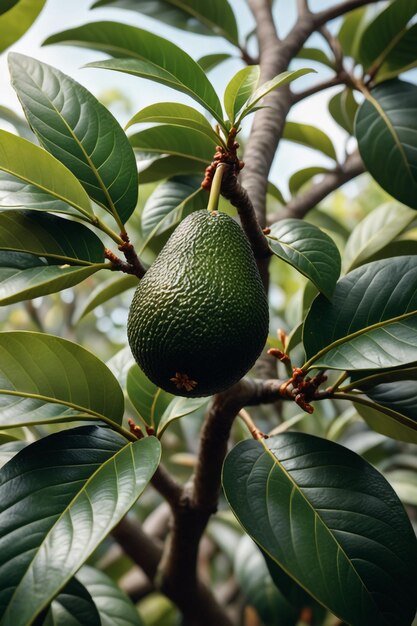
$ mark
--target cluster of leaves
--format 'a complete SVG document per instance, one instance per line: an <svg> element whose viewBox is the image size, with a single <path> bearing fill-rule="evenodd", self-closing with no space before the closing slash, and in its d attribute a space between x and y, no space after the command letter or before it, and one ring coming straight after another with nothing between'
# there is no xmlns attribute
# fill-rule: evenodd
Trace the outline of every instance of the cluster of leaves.
<svg viewBox="0 0 417 626"><path fill-rule="evenodd" d="M116 269L106 246L123 246L138 200L138 162L141 183L160 182L141 211L141 229L136 247L139 254L157 251L177 223L192 211L205 206L208 197L199 184L218 144L225 147L232 127L239 130L244 118L257 110L266 94L312 71L308 69L290 70L259 86L259 67L254 63L238 71L227 84L222 103L205 72L232 55L220 53L195 61L172 42L142 29L115 22L93 22L49 37L45 44L67 43L106 52L111 58L88 65L155 81L190 96L210 116L188 105L165 101L138 111L126 125L154 124L127 137L113 116L88 90L55 68L23 55L9 54L11 78L28 123L9 110L1 112L21 136L0 130L0 304L9 305L72 287L96 273ZM0 333L0 458L3 464L0 485L0 616L4 625L46 624L67 610L83 624L118 623L102 598L111 593L120 615L140 625L138 614L110 580L92 568L79 569L142 493L158 465L161 452L160 437L177 418L200 415L208 401L175 398L150 383L125 351L121 357L122 367L108 366L77 343L42 333L15 331ZM417 10L414 0L395 0L373 19L364 8L347 15L339 31L338 46L362 68L363 76L331 99L328 110L349 134L355 134L367 170L398 201L377 208L350 234L342 258L331 236L310 222L286 218L273 224L268 239L272 253L311 281L303 315L281 348L291 356L302 352L302 374L333 369L339 374L332 387L332 398L352 402L371 429L400 441L417 443L417 261L413 228L417 203L417 87L396 77L417 63L415 25L408 26ZM414 533L400 501L385 479L364 460L337 443L295 431L263 441L243 440L226 458L223 480L225 494L240 523L265 554L251 583L245 577L245 563L236 566L242 587L262 614L270 600L282 608L283 623L295 624L301 607L311 605L318 620L323 617L316 601L351 625L409 626L415 613L415 569L417 550ZM220 35L245 57L233 12L225 0L206 2L135 2L99 0L94 6L121 6L203 35ZM317 149L337 163L336 151L327 134L312 126L287 121L283 138ZM103 302L136 285L136 276L120 276L102 282L77 313L79 320ZM18 429L83 421L89 424L53 432L28 445ZM9 2L0 19L0 29L16 21L15 39L29 26L19 19L28 1ZM296 196L315 176L326 174L328 168L308 168L291 176L289 190ZM127 410L157 436L137 440L122 423ZM336 61L317 49L305 48L298 55L338 71ZM259 595L259 583L272 580L275 595ZM271 195L284 204L283 194L270 182ZM44 3L31 3L33 21ZM260 554L249 545L248 551L255 560ZM355 102L354 89L359 90L362 104Z"/></svg>

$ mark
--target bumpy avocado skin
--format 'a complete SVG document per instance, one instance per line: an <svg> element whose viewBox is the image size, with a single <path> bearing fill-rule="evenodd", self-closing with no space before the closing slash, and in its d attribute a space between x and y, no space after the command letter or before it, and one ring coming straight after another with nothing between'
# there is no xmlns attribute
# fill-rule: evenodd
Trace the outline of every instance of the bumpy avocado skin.
<svg viewBox="0 0 417 626"><path fill-rule="evenodd" d="M207 396L222 391L238 381L252 366L264 347L268 332L268 302L249 242L241 228L231 217L224 213L202 210L193 213L181 222L139 284L131 304L128 321L128 337L131 350L137 362L150 380L163 389L177 395L190 397Z"/></svg>

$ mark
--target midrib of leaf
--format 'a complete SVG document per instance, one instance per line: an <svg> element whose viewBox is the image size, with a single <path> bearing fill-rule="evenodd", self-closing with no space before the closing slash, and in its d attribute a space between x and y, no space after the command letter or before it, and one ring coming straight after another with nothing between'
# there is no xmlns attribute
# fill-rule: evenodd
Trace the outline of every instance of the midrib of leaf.
<svg viewBox="0 0 417 626"><path fill-rule="evenodd" d="M364 405L381 412L413 430L417 432L417 423L413 420L405 415L378 403L364 397L365 394L358 396L354 393L345 393L344 389L348 390L352 388L350 385L349 386L340 388L340 392L335 392L332 397L340 399L350 400L351 402Z"/></svg>
<svg viewBox="0 0 417 626"><path fill-rule="evenodd" d="M268 234L268 238L278 242L282 247L287 248L292 251L298 256L299 256L307 263L309 267L315 268L314 264L312 263L304 253L296 248L294 244L290 244L283 241L273 236L269 235Z"/></svg>
<svg viewBox="0 0 417 626"><path fill-rule="evenodd" d="M402 157L405 166L410 178L414 180L404 149L398 136L388 116L377 100L372 96L370 92L365 93L367 99L375 108L382 119L385 123L387 128L393 139Z"/></svg>
<svg viewBox="0 0 417 626"><path fill-rule="evenodd" d="M51 107L62 121L70 134L82 152L100 187L105 196L112 215L121 230L123 230L123 224L118 214L115 206L111 198L107 188L102 179L98 171L84 147L64 117L56 107L54 103L36 82L31 78L34 84L37 88L44 96L50 104ZM39 137L42 142L42 135L34 129L34 131ZM103 206L98 200L95 200L99 205L106 209L107 207ZM97 146L97 141L95 145Z"/></svg>
<svg viewBox="0 0 417 626"><path fill-rule="evenodd" d="M117 474L115 459L117 455L125 451L126 446L130 446L131 454L134 466L134 459L132 451L132 442L128 442L105 462L100 464L98 468L93 472L80 490L76 494L58 517L50 529L42 542L38 547L33 557L28 565L25 573L19 584L16 587L6 609L6 614L14 598L26 577L44 544L46 544L49 537L52 533L54 529L69 511L83 493L90 502L87 492L87 488L91 482L104 467L113 462L114 466L115 474ZM38 610L37 615L32 617L37 617L41 612L51 602L49 597ZM71 573L62 581L61 589L64 587L73 574Z"/></svg>
<svg viewBox="0 0 417 626"><path fill-rule="evenodd" d="M373 63L367 71L367 74L372 74L370 75L375 76L379 70L386 59L388 55L398 42L407 31L407 24L393 37L391 41L388 45L381 53Z"/></svg>
<svg viewBox="0 0 417 626"><path fill-rule="evenodd" d="M319 358L336 347L372 330L386 326L406 319L412 317L417 314L417 310L413 310L413 311L394 317L388 319L371 325L340 338L320 350L302 366L303 371L306 371L311 368L313 363Z"/></svg>
<svg viewBox="0 0 417 626"><path fill-rule="evenodd" d="M98 263L67 256L45 252L45 251L34 252L29 250L24 250L20 248L12 247L4 247L0 245L0 251L12 251L25 253L30 254L41 257L56 259L62 261L71 265L72 266L90 266L101 265L105 267L110 267L111 264L103 263Z"/></svg>
<svg viewBox="0 0 417 626"><path fill-rule="evenodd" d="M209 27L215 30L219 33L231 43L236 47L237 45L233 39L220 25L213 22L211 20L180 0L167 0L171 5L176 6L194 17L199 21Z"/></svg>
<svg viewBox="0 0 417 626"><path fill-rule="evenodd" d="M297 491L305 501L314 514L315 522L315 530L316 528L316 522L318 519L336 546L338 551L342 553L349 564L351 568L361 585L366 594L371 600L378 614L379 612L378 608L373 598L353 564L351 560L348 556L345 551L327 525L321 517L305 494L279 460L273 453L266 444L264 439L259 439L265 451L270 457L272 459L273 465L270 471L271 476L274 466L279 468L283 472L287 479L292 485L293 491ZM323 605L322 601L316 596L288 571L284 568L282 564L278 563L280 567L310 595L316 599L319 603ZM270 553L265 550L273 561L278 562ZM316 549L318 559L320 564L320 559L318 551ZM380 626L389 626L385 621L385 625ZM315 533L315 541L316 539L316 531ZM339 578L339 583L341 582Z"/></svg>

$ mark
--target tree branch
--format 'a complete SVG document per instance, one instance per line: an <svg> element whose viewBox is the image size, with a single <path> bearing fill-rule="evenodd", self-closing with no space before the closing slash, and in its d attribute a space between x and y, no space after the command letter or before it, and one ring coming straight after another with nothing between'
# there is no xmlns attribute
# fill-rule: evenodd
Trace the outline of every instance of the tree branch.
<svg viewBox="0 0 417 626"><path fill-rule="evenodd" d="M364 6L368 4L374 3L378 0L347 0L320 12L314 13L314 19L315 29L317 29L321 26L330 21L345 14L350 11Z"/></svg>
<svg viewBox="0 0 417 626"><path fill-rule="evenodd" d="M285 218L296 218L301 219L322 200L331 193L350 180L364 172L365 168L358 152L355 152L348 156L344 164L338 167L333 171L323 177L321 181L309 188L305 193L295 197L279 212L269 216L269 222L272 223Z"/></svg>
<svg viewBox="0 0 417 626"><path fill-rule="evenodd" d="M345 80L339 75L335 75L335 76L316 84L309 88L297 93L293 93L292 102L294 104L298 103L306 98L322 91L329 88L339 85L345 84Z"/></svg>
<svg viewBox="0 0 417 626"><path fill-rule="evenodd" d="M297 0L297 11L299 16L301 16L307 13L310 13L310 9L308 4L308 0Z"/></svg>

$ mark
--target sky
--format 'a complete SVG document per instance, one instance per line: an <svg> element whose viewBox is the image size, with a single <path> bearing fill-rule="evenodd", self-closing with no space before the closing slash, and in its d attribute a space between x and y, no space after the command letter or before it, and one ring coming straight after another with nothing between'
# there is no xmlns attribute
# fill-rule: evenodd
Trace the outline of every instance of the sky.
<svg viewBox="0 0 417 626"><path fill-rule="evenodd" d="M9 49L36 58L57 67L84 85L98 98L110 90L124 92L133 105L130 113L121 106L111 109L121 124L125 124L133 113L154 102L175 100L194 105L187 97L164 86L121 73L81 67L85 64L106 57L102 53L74 47L58 45L42 47L42 43L49 35L90 21L105 20L125 22L156 33L174 42L195 58L215 52L233 52L234 48L221 38L194 35L167 26L133 11L105 8L89 10L94 0L47 0L43 11L29 31ZM341 159L345 148L346 135L333 121L327 111L327 100L341 88L334 88L296 105L291 111L289 119L318 126L332 137ZM303 167L320 165L332 167L333 162L317 152L286 142L274 161L271 177L280 188L285 191L289 175ZM7 52L0 56L0 104L21 111L18 101L10 84L7 63ZM236 59L227 62L208 75L221 95L227 83L236 71L242 67L242 62ZM280 34L285 34L295 17L295 0L277 0L275 10ZM245 0L229 0L235 12L241 32L245 34L253 28L253 18ZM308 66L318 70L318 74L299 79L298 84L303 88L312 82L322 80L330 75L324 66L306 61L296 61L294 68ZM332 0L310 0L312 10L320 10L332 4ZM317 36L308 44L326 48L321 37ZM332 25L336 30L339 25L335 21ZM1 127L7 128L7 124L0 122Z"/></svg>

